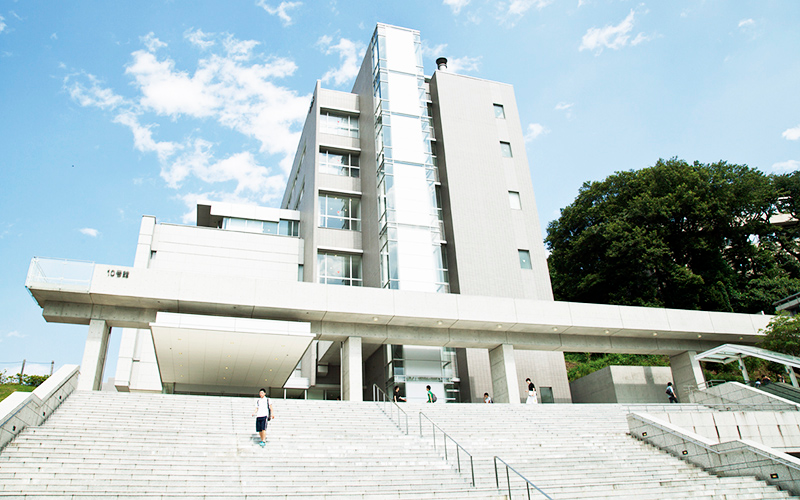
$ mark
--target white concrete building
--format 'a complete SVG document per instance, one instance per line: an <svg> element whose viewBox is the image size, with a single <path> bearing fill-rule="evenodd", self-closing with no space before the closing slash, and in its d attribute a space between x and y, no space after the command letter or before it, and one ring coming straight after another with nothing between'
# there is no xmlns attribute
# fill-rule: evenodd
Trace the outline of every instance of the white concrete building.
<svg viewBox="0 0 800 500"><path fill-rule="evenodd" d="M443 65L429 78L423 74L419 32L378 24L351 93L329 90L317 83L280 209L199 202L196 227L160 224L150 215L143 218L133 268L33 259L27 285L47 320L90 325L79 386L98 389L102 377L110 328L123 329L115 382L117 390L247 395L266 385L276 395L355 400L371 396L373 383L388 392L398 385L411 400L422 400L425 385L431 385L441 401L479 401L489 391L497 402L519 402L525 395L524 378L531 377L545 402L570 402L563 351L657 353L673 356L672 374L677 385L695 385L703 376L691 353L729 342L754 342L770 317L763 316L554 302L515 97L510 85L449 73Z"/></svg>

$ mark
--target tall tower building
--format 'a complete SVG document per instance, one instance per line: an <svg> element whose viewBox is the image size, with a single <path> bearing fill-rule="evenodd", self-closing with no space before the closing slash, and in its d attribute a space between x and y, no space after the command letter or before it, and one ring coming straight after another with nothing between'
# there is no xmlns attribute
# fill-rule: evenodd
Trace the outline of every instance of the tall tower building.
<svg viewBox="0 0 800 500"><path fill-rule="evenodd" d="M351 93L322 89L318 82L281 207L301 211L301 236L306 241L304 279L321 283L415 291L553 300L523 137L512 86L447 72L445 62L431 78L424 77L419 31L378 24Z"/></svg>
<svg viewBox="0 0 800 500"><path fill-rule="evenodd" d="M542 300L553 298L513 86L449 72L444 59L431 78L424 76L420 32L378 23L350 93L326 89L317 83L281 208L300 211L300 235L305 242L303 280L330 285L376 287L397 290ZM409 396L422 396L426 384L456 400L472 399L462 391L471 389L464 375L488 372L489 357L485 350L386 345L370 355L365 379L387 388L400 384ZM563 354L526 351L518 353L520 366L563 366Z"/></svg>

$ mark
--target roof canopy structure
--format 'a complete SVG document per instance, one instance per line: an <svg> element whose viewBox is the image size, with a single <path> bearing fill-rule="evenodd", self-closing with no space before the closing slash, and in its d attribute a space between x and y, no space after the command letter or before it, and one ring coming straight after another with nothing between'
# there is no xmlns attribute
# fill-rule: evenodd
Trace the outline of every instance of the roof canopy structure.
<svg viewBox="0 0 800 500"><path fill-rule="evenodd" d="M787 366L800 369L800 358L793 356L779 353L756 347L732 344L725 344L696 355L695 358L698 361L707 361L727 364L748 357L755 357Z"/></svg>

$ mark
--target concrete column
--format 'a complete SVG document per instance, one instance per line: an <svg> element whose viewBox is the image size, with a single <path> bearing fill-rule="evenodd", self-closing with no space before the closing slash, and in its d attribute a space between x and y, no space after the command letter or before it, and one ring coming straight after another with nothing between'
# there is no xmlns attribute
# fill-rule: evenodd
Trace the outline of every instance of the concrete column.
<svg viewBox="0 0 800 500"><path fill-rule="evenodd" d="M793 368L788 365L785 365L785 369L787 373L790 377L791 384L796 388L800 388L799 384L798 386L798 381Z"/></svg>
<svg viewBox="0 0 800 500"><path fill-rule="evenodd" d="M341 366L341 380L342 400L351 401L363 401L363 368L361 344L361 337L349 337L342 343Z"/></svg>
<svg viewBox="0 0 800 500"><path fill-rule="evenodd" d="M750 381L748 373L742 357L738 355L738 366L742 373L743 379L746 385Z"/></svg>
<svg viewBox="0 0 800 500"><path fill-rule="evenodd" d="M679 400L688 396L685 392L688 388L695 389L705 381L699 361L695 360L696 351L687 351L670 357L670 364L673 380L673 384L676 388Z"/></svg>
<svg viewBox="0 0 800 500"><path fill-rule="evenodd" d="M111 329L105 320L92 319L90 322L77 387L78 390L100 390L102 385L102 379L108 348L108 343Z"/></svg>
<svg viewBox="0 0 800 500"><path fill-rule="evenodd" d="M512 345L508 344L503 344L493 349L489 350L490 366L492 380L493 394L494 401L498 403L506 403L521 404L519 385L514 357L514 349Z"/></svg>

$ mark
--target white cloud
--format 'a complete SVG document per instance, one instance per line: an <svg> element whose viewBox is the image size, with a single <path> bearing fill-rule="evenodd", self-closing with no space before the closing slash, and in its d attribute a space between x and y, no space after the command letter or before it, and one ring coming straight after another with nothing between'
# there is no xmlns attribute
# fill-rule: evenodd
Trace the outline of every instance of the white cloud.
<svg viewBox="0 0 800 500"><path fill-rule="evenodd" d="M150 52L154 52L160 48L166 47L168 45L156 38L153 32L151 32L146 35L140 38L140 40Z"/></svg>
<svg viewBox="0 0 800 500"><path fill-rule="evenodd" d="M160 114L175 116L185 113L197 117L212 116L219 103L213 92L213 88L209 85L212 75L205 71L198 70L194 77L190 77L186 72L174 71L174 62L170 59L159 61L154 53L139 50L133 53L134 62L126 67L126 73L134 76L135 80L143 95L139 103L144 107L153 110Z"/></svg>
<svg viewBox="0 0 800 500"><path fill-rule="evenodd" d="M5 21L5 19L1 14L0 17L0 33L1 33L6 30L7 24L3 21Z"/></svg>
<svg viewBox="0 0 800 500"><path fill-rule="evenodd" d="M545 127L538 123L532 123L528 125L524 138L525 142L530 142L543 135L548 133L550 131Z"/></svg>
<svg viewBox="0 0 800 500"><path fill-rule="evenodd" d="M554 109L557 110L567 110L571 109L574 105L574 103L559 102L555 107Z"/></svg>
<svg viewBox="0 0 800 500"><path fill-rule="evenodd" d="M589 50L594 51L599 54L605 48L617 50L627 45L634 26L634 12L632 9L627 17L616 26L608 25L602 28L590 28L583 37L578 51ZM653 38L640 33L633 41L630 45L637 45L642 42Z"/></svg>
<svg viewBox="0 0 800 500"><path fill-rule="evenodd" d="M156 142L152 136L151 125L144 126L139 123L138 116L133 112L128 110L122 112L115 117L113 121L129 127L134 137L134 145L136 149L142 152L152 152L156 153L160 161L164 162L183 146L169 141Z"/></svg>
<svg viewBox="0 0 800 500"><path fill-rule="evenodd" d="M184 38L188 40L189 42L203 50L207 49L215 45L215 41L207 39L213 35L213 33L206 33L199 29L191 32L191 28L184 33Z"/></svg>
<svg viewBox="0 0 800 500"><path fill-rule="evenodd" d="M755 21L752 19L743 19L738 23L738 27L740 28L748 26L755 24Z"/></svg>
<svg viewBox="0 0 800 500"><path fill-rule="evenodd" d="M7 333L6 337L13 337L20 338L24 338L27 336L19 332L15 330L16 331L11 331Z"/></svg>
<svg viewBox="0 0 800 500"><path fill-rule="evenodd" d="M781 134L785 139L794 141L800 139L800 125L786 130Z"/></svg>
<svg viewBox="0 0 800 500"><path fill-rule="evenodd" d="M228 34L216 35L192 30L183 35L187 42L209 52L206 57L199 59L194 71L179 69L173 59L144 50L135 51L125 71L133 80L136 96L126 99L101 85L95 77L81 73L66 77L64 87L79 105L114 110L113 121L130 129L136 150L157 155L161 169L161 176L171 188L180 189L189 177L208 184L227 183L232 185L233 195L245 201L264 203L279 198L299 139L299 129L307 114L310 95L301 96L291 89L277 85L273 80L292 75L298 69L292 60L255 53L259 43L252 40L239 40ZM214 151L219 146L201 138L202 126L208 120L259 142L258 148L220 155L217 160ZM160 117L168 117L173 123L189 124L192 136L178 138L158 138ZM267 164L261 153L272 156ZM154 36L142 40L151 44ZM189 120L201 120L197 126Z"/></svg>
<svg viewBox="0 0 800 500"><path fill-rule="evenodd" d="M224 48L228 56L235 61L246 61L252 58L252 52L254 48L260 44L260 42L253 40L239 40L230 35L228 35L223 41Z"/></svg>
<svg viewBox="0 0 800 500"><path fill-rule="evenodd" d="M56 34L55 32L51 34L50 38L53 40L58 40L57 32Z"/></svg>
<svg viewBox="0 0 800 500"><path fill-rule="evenodd" d="M458 58L448 58L448 71L454 73L461 73L478 71L480 64L481 56L475 57L465 56Z"/></svg>
<svg viewBox="0 0 800 500"><path fill-rule="evenodd" d="M103 87L101 81L92 74L72 74L64 78L63 82L63 86L73 100L77 101L82 106L91 106L98 107L102 109L113 109L125 103L125 99L108 88ZM75 79L80 76L85 78L89 83L88 87L81 82Z"/></svg>
<svg viewBox="0 0 800 500"><path fill-rule="evenodd" d="M83 228L79 230L82 234L92 237L96 237L99 235L99 231L95 229L91 228Z"/></svg>
<svg viewBox="0 0 800 500"><path fill-rule="evenodd" d="M212 151L212 144L202 139L195 139L192 150L187 152L162 170L162 175L171 187L177 188L184 179L191 175L209 184L233 181L237 184L232 194L239 198L250 199L254 197L260 201L264 201L275 197L282 193L284 185L284 177L280 175L272 175L269 169L259 164L252 153L248 151L237 153L218 161L214 159Z"/></svg>
<svg viewBox="0 0 800 500"><path fill-rule="evenodd" d="M328 70L322 77L322 81L326 83L331 81L338 86L349 82L357 76L359 69L359 59L365 50L365 45L359 42L353 42L342 37L336 45L332 45L332 37L328 36L323 36L318 40L317 45L321 47L325 54L338 53L341 63L338 68Z"/></svg>
<svg viewBox="0 0 800 500"><path fill-rule="evenodd" d="M512 0L507 7L507 14L514 16L522 16L529 10L534 7L540 10L552 3L555 0Z"/></svg>
<svg viewBox="0 0 800 500"><path fill-rule="evenodd" d="M277 7L273 7L266 2L266 0L258 0L256 4L261 7L267 12L272 15L277 15L282 21L284 26L288 26L292 24L293 20L288 14L287 11L298 7L302 5L302 2L292 2L282 1Z"/></svg>
<svg viewBox="0 0 800 500"><path fill-rule="evenodd" d="M771 167L772 172L780 174L783 173L788 173L800 170L800 161L794 160L789 160L787 161L774 163Z"/></svg>
<svg viewBox="0 0 800 500"><path fill-rule="evenodd" d="M442 56L448 45L446 44L440 44L433 47L428 46L427 42L424 39L422 42L421 48L423 56L433 59L437 58Z"/></svg>
<svg viewBox="0 0 800 500"><path fill-rule="evenodd" d="M459 14L460 10L468 4L469 4L470 0L443 0L443 4L449 6L454 14Z"/></svg>

